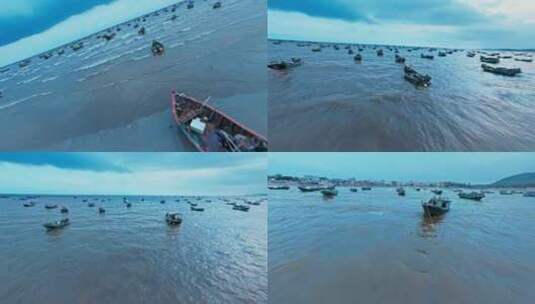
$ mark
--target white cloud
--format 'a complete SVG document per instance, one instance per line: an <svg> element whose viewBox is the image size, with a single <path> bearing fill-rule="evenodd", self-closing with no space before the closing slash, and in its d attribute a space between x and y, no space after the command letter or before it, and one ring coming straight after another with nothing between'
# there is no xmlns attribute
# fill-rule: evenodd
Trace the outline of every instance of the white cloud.
<svg viewBox="0 0 535 304"><path fill-rule="evenodd" d="M0 66L10 64L84 37L119 23L124 22L142 15L146 13L182 1L176 0L117 0L109 4L97 6L81 14L72 16L60 23L41 33L26 37L8 45L0 47ZM8 5L9 10L4 11L4 3L0 4L5 14L25 13L29 13L36 8L27 2L17 2L9 0Z"/></svg>
<svg viewBox="0 0 535 304"><path fill-rule="evenodd" d="M222 168L184 169L137 171L132 173L102 172L60 169L52 166L29 166L11 163L0 163L0 193L43 194L105 194L128 195L233 195L256 193L265 191L265 172L267 168L266 160L236 167ZM252 174L250 178L229 185L228 180L233 180L250 169L254 169L258 173Z"/></svg>

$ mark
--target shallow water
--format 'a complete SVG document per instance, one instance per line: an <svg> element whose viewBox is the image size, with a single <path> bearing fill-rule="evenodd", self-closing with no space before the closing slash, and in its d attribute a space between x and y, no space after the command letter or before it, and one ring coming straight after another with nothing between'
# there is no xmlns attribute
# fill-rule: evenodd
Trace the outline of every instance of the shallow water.
<svg viewBox="0 0 535 304"><path fill-rule="evenodd" d="M535 279L535 267L533 259L535 233L532 226L535 215L535 200L519 195L505 196L491 193L481 202L458 199L454 192L446 190L444 194L453 200L450 212L438 220L430 221L423 217L420 202L433 196L428 190L416 191L408 187L406 197L398 197L394 188L375 188L371 191L354 193L341 187L339 196L330 200L323 199L320 193L302 193L294 188L289 191L270 191L268 228L269 303L529 303L535 295L532 284Z"/></svg>
<svg viewBox="0 0 535 304"><path fill-rule="evenodd" d="M158 151L190 151L194 149L178 133L170 109L170 96L173 89L203 100L210 96L214 105L240 109L229 114L239 121L253 121L252 128L266 135L266 76L264 67L266 50L266 22L265 1L226 0L220 9L212 9L212 1L197 1L194 9L189 10L181 3L174 13L170 10L148 17L145 22L131 22L120 25L121 31L109 42L95 38L99 33L83 39L85 47L76 52L67 47L63 56L54 56L47 60L32 58L31 64L24 69L12 64L10 71L0 74L0 90L3 96L0 100L0 150L11 150ZM153 57L149 47L155 38L166 46L165 56ZM137 23L146 28L146 34L141 37L133 26ZM173 14L177 15L177 20L170 20Z"/></svg>
<svg viewBox="0 0 535 304"><path fill-rule="evenodd" d="M133 205L129 210L122 203L122 198L114 196L80 197L75 199L71 197L43 197L36 199L37 205L31 208L24 208L18 198L0 198L0 282L0 297L4 303L257 303L267 302L267 207L265 201L259 206L252 206L249 212L234 211L219 198L206 197L199 201L199 205L205 208L205 212L192 212L185 201L175 202L176 197L146 197L144 202L138 197L129 197ZM58 209L46 210L43 205L48 202L52 202L68 207L71 225L63 230L55 232L46 232L42 224L62 217ZM178 228L168 227L164 220L165 212L182 212L184 220ZM97 207L89 208L82 198L96 203ZM100 216L96 209L103 205L107 212ZM262 197L250 197L256 201ZM165 198L166 204L158 203Z"/></svg>
<svg viewBox="0 0 535 304"><path fill-rule="evenodd" d="M428 53L427 49L419 51L408 52L404 47L399 52L417 71L432 76L432 85L425 89L418 89L403 79L403 67L394 61L394 53L384 48L384 57L378 57L370 45L364 49L362 63L356 64L345 49L324 48L320 53L311 52L311 47L299 47L293 42L285 42L276 46L271 41L268 45L269 61L298 57L304 59L304 65L288 72L268 71L269 93L269 129L271 150L288 151L477 151L531 150L535 148L535 135L531 131L535 126L535 63L518 62L511 59L502 59L501 66L522 68L523 73L516 77L506 77L483 72L480 66L479 56L468 58L464 52L455 53L444 58L436 57L433 61L419 58L421 53Z"/></svg>

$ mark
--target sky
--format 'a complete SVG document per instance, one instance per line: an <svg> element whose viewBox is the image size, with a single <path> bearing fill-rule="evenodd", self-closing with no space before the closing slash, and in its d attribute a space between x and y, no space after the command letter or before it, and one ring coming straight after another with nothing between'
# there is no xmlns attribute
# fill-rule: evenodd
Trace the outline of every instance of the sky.
<svg viewBox="0 0 535 304"><path fill-rule="evenodd" d="M0 67L22 60L84 37L99 31L164 7L181 1L177 0L47 0L1 0L0 9L0 55Z"/></svg>
<svg viewBox="0 0 535 304"><path fill-rule="evenodd" d="M267 156L263 153L239 154L213 153L209 154L191 153L0 153L0 193L19 194L92 194L127 195L240 195L265 193L266 187Z"/></svg>
<svg viewBox="0 0 535 304"><path fill-rule="evenodd" d="M268 36L273 39L281 39L382 44L446 47L535 49L535 1L531 0L268 0Z"/></svg>
<svg viewBox="0 0 535 304"><path fill-rule="evenodd" d="M370 180L434 182L449 181L478 184L492 183L502 178L521 173L535 172L535 153L515 153L508 153L269 153L269 174L281 174L295 176L313 175L335 178L347 178L354 177L360 180Z"/></svg>

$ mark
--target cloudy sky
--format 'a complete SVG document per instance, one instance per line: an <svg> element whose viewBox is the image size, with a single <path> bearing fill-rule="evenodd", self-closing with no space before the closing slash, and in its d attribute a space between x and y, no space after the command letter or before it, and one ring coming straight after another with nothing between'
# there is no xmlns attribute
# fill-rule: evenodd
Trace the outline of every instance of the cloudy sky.
<svg viewBox="0 0 535 304"><path fill-rule="evenodd" d="M32 56L73 41L109 27L175 3L181 0L48 0L1 0L0 9L0 55L0 67Z"/></svg>
<svg viewBox="0 0 535 304"><path fill-rule="evenodd" d="M535 172L535 153L269 153L269 174L286 174L295 176L310 175L316 175L347 178L352 177L360 179L408 181L451 181L477 183L492 183L502 178L521 173Z"/></svg>
<svg viewBox="0 0 535 304"><path fill-rule="evenodd" d="M126 195L130 194L153 195L234 195L264 193L266 188L267 158L265 154L234 154L166 153L0 153L0 193L79 194L107 194Z"/></svg>
<svg viewBox="0 0 535 304"><path fill-rule="evenodd" d="M268 25L270 38L321 41L371 43L449 47L480 48L508 48L535 49L535 1L531 0L268 0Z"/></svg>

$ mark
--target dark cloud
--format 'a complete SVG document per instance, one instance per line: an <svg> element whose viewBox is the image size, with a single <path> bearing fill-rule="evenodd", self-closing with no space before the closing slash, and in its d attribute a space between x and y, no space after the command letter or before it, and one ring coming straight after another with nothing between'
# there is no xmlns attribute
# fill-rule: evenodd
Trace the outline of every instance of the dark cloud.
<svg viewBox="0 0 535 304"><path fill-rule="evenodd" d="M117 164L98 154L86 153L0 153L0 163L4 162L32 166L52 166L57 168L101 172L107 171L114 172L130 172L127 168Z"/></svg>
<svg viewBox="0 0 535 304"><path fill-rule="evenodd" d="M270 9L286 11L300 12L311 16L350 21L377 22L385 21L418 24L451 25L463 25L477 23L487 21L486 17L469 6L460 3L454 0L337 0L269 0L268 4Z"/></svg>
<svg viewBox="0 0 535 304"><path fill-rule="evenodd" d="M42 8L31 16L25 17L17 16L0 18L0 46L14 42L22 38L42 32L61 22L69 17L73 15L79 14L95 6L113 2L113 0L55 0L43 5L39 5L35 8Z"/></svg>
<svg viewBox="0 0 535 304"><path fill-rule="evenodd" d="M315 17L321 17L333 19L339 19L349 21L368 21L365 16L361 14L351 6L342 1L330 0L312 0L314 1L306 0L269 0L268 3L269 8L272 9L287 11L300 12Z"/></svg>

